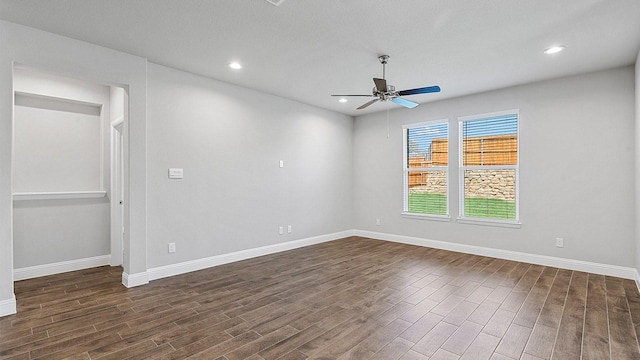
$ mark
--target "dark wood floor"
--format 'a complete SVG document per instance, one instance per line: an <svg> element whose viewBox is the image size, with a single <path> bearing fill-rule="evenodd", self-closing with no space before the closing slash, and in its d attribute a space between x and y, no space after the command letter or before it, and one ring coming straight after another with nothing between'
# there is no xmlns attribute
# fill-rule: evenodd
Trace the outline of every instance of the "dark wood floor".
<svg viewBox="0 0 640 360"><path fill-rule="evenodd" d="M17 282L15 286L19 314L0 318L0 359L252 359L495 359L640 359L637 334L640 329L640 296L633 281L548 267L360 238L349 238L155 281L143 287L127 289L121 285L121 269L104 267Z"/></svg>

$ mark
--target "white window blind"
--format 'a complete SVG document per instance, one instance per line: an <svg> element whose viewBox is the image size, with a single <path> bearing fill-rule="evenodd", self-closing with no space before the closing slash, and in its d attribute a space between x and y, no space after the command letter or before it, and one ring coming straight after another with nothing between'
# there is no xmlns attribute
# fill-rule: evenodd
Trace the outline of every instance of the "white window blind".
<svg viewBox="0 0 640 360"><path fill-rule="evenodd" d="M448 155L449 127L447 120L404 126L404 212L416 214L435 215L448 215Z"/></svg>
<svg viewBox="0 0 640 360"><path fill-rule="evenodd" d="M518 196L519 191L518 186L519 165L518 160L518 111L514 111L460 118L460 218L485 219L504 221L519 221Z"/></svg>

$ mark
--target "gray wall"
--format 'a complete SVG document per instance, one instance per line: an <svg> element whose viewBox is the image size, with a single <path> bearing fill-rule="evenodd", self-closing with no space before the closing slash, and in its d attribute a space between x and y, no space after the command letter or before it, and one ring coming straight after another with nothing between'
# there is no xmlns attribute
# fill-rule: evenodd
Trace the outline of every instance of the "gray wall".
<svg viewBox="0 0 640 360"><path fill-rule="evenodd" d="M148 151L148 221L149 227L148 256L149 268L352 229L351 175L352 171L352 118L296 102L201 77L150 63L148 69ZM168 179L168 168L184 168L184 180ZM177 250L175 254L168 254L167 245L175 241ZM278 226L285 226L285 235L278 235ZM286 225L292 225L293 233L286 233ZM279 167L279 160L284 160L284 168Z"/></svg>
<svg viewBox="0 0 640 360"><path fill-rule="evenodd" d="M355 121L354 150L354 208L356 229L543 255L630 267L635 266L634 213L634 78L632 66L542 82L422 105L412 110L392 110L389 115L390 138L387 138L387 118L385 112L357 117ZM520 229L464 224L458 223L458 164L458 117L499 111L520 108L520 216L522 224ZM401 217L403 201L402 148L402 125L444 118L450 120L450 211L453 219L448 222L409 219ZM555 248L555 237L564 237L565 248ZM375 226L375 218L381 219L381 226Z"/></svg>
<svg viewBox="0 0 640 360"><path fill-rule="evenodd" d="M109 255L110 251L109 206L107 197L100 198L52 200L38 200L16 201L14 205L14 268L18 269L67 261Z"/></svg>

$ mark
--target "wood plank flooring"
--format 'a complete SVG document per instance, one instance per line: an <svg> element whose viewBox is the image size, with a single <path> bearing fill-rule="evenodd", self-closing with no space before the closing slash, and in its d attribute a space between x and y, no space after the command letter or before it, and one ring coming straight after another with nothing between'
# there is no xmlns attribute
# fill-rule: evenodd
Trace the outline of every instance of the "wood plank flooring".
<svg viewBox="0 0 640 360"><path fill-rule="evenodd" d="M640 330L640 296L634 282L630 280L433 249L353 237L155 281L145 286L129 289L121 285L122 269L104 267L15 282L18 314L0 318L0 359L216 359L220 360L321 359L493 359L640 359L637 334Z"/></svg>

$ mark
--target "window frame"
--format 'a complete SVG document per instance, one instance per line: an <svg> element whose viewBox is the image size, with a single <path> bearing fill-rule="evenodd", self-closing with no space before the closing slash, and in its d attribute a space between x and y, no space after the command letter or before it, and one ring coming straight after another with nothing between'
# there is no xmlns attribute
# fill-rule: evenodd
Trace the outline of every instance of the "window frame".
<svg viewBox="0 0 640 360"><path fill-rule="evenodd" d="M459 213L457 219L458 223L484 225L515 228L520 228L521 223L520 218L520 206L519 202L520 198L519 172L520 168L520 126L521 118L519 109L511 109L502 111L480 114L458 117L458 158L458 165L459 177L458 182L459 194ZM516 131L517 131L517 165L492 165L464 166L464 150L463 123L473 121L483 120L504 115L515 115L517 119ZM499 219L475 217L469 217L465 216L465 170L491 170L493 169L510 170L515 170L515 187L514 191L515 203L515 219Z"/></svg>
<svg viewBox="0 0 640 360"><path fill-rule="evenodd" d="M402 126L403 135L403 207L402 216L406 218L417 219L441 221L450 221L451 217L450 212L450 169L451 163L450 159L451 133L451 124L447 117L442 119L432 120L418 123L406 124ZM441 166L421 168L410 168L408 165L409 158L408 151L408 129L430 126L439 124L446 124L447 128L447 166ZM409 212L409 193L408 189L409 173L415 171L424 171L429 172L444 171L446 175L446 214L432 214Z"/></svg>

